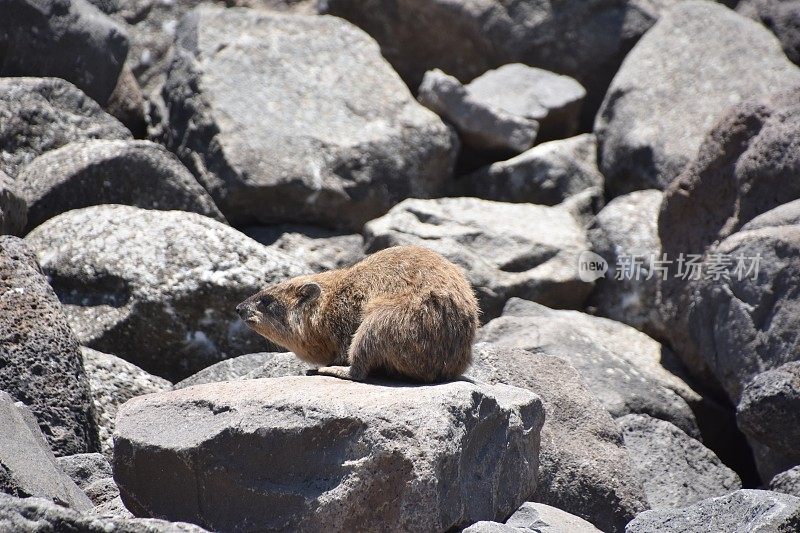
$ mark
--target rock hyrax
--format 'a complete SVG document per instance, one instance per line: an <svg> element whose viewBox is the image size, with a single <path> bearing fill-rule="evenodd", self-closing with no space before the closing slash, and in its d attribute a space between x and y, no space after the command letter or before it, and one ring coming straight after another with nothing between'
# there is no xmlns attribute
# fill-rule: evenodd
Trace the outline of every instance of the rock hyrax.
<svg viewBox="0 0 800 533"><path fill-rule="evenodd" d="M264 289L241 303L236 309L247 325L271 341L288 349L307 362L326 366L317 373L361 381L371 374L405 378L422 382L436 382L457 379L471 363L473 339L479 322L479 309L472 289L460 269L435 252L418 246L399 246L379 251L348 268L297 277Z"/></svg>

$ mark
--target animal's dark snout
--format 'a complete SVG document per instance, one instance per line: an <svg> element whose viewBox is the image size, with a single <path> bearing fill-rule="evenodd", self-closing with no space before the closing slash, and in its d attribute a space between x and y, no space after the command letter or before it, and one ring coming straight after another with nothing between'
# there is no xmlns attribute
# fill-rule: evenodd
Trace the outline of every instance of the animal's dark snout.
<svg viewBox="0 0 800 533"><path fill-rule="evenodd" d="M238 314L243 320L247 318L249 315L251 311L246 300L243 302L237 305L236 310Z"/></svg>

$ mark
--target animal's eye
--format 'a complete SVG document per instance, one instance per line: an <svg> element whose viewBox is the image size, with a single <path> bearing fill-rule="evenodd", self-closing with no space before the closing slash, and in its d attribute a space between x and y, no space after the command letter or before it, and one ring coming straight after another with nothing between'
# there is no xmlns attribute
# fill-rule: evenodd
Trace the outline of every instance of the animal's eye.
<svg viewBox="0 0 800 533"><path fill-rule="evenodd" d="M260 303L263 307L267 307L274 302L274 298L268 295L261 298Z"/></svg>

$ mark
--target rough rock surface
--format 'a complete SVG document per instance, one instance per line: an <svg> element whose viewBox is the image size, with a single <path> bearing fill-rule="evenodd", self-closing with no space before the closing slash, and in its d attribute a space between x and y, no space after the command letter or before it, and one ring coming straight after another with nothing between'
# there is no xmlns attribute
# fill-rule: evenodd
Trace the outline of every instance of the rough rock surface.
<svg viewBox="0 0 800 533"><path fill-rule="evenodd" d="M89 379L92 397L94 404L101 447L101 451L109 457L113 455L113 438L114 425L118 407L133 397L156 392L170 390L172 385L169 381L153 375L126 361L113 355L82 347L81 351L86 373Z"/></svg>
<svg viewBox="0 0 800 533"><path fill-rule="evenodd" d="M148 141L95 140L69 144L41 155L21 170L17 178L18 187L28 206L28 231L56 215L74 209L103 204L121 204L150 209L192 211L224 222L224 219L208 194L176 157L160 145Z"/></svg>
<svg viewBox="0 0 800 533"><path fill-rule="evenodd" d="M796 466L784 472L775 475L771 480L769 484L769 490L800 497L800 466Z"/></svg>
<svg viewBox="0 0 800 533"><path fill-rule="evenodd" d="M245 326L236 313L235 305L265 286L307 272L304 265L280 252L266 248L226 225L198 214L179 211L156 211L118 206L96 206L64 213L44 223L26 237L26 241L36 250L81 344L124 358L151 373L175 381L186 377L209 365L231 356L263 350L269 344Z"/></svg>
<svg viewBox="0 0 800 533"><path fill-rule="evenodd" d="M580 279L578 271L578 256L589 247L584 231L570 211L562 206L549 207L530 204L510 204L471 198L445 198L432 200L405 200L386 215L367 224L364 229L366 251L370 253L387 247L404 244L415 244L433 249L464 269L477 295L484 321L498 316L504 303L511 297L521 297L559 308L579 308L591 291L592 283Z"/></svg>
<svg viewBox="0 0 800 533"><path fill-rule="evenodd" d="M539 124L538 141L566 138L575 135L579 127L580 110L587 91L573 78L518 63L512 63L487 72L476 78L465 86L471 98L492 107L502 109L510 114L535 120Z"/></svg>
<svg viewBox="0 0 800 533"><path fill-rule="evenodd" d="M222 361L206 368L174 385L174 389L179 389L202 384L226 381L235 381L251 379L305 375L310 366L301 360L292 352L264 352L244 355Z"/></svg>
<svg viewBox="0 0 800 533"><path fill-rule="evenodd" d="M474 362L467 375L480 382L502 383L527 389L541 396L545 407L546 417L541 436L539 483L535 499L586 519L605 531L623 531L626 523L647 507L644 491L625 450L621 435L612 418L599 402L575 369L563 360L540 353L529 352L518 348L479 343L474 349Z"/></svg>
<svg viewBox="0 0 800 533"><path fill-rule="evenodd" d="M456 180L454 185L455 191L459 196L473 196L490 200L505 202L520 202L547 205L557 205L573 195L594 187L603 187L603 177L596 166L596 144L594 134L584 134L572 138L548 142L538 145L511 159L494 163Z"/></svg>
<svg viewBox="0 0 800 533"><path fill-rule="evenodd" d="M0 20L0 76L35 76L61 78L72 83L101 105L105 106L114 90L128 50L128 42L125 30L85 0L4 0L3 5L4 16Z"/></svg>
<svg viewBox="0 0 800 533"><path fill-rule="evenodd" d="M739 13L759 21L772 31L779 40L786 55L796 64L800 64L800 3L795 0L742 0L737 4L736 8Z"/></svg>
<svg viewBox="0 0 800 533"><path fill-rule="evenodd" d="M377 44L365 33L345 21L332 17L283 15L265 11L200 7L178 25L175 56L163 91L170 121L167 144L200 180L225 215L235 224L287 222L317 223L359 230L364 222L382 214L405 197L428 197L438 192L452 171L457 142L449 128L433 113L419 105L380 53Z"/></svg>
<svg viewBox="0 0 800 533"><path fill-rule="evenodd" d="M502 316L491 321L479 330L477 339L505 347L516 347L561 358L574 366L603 405L615 418L628 414L645 414L671 422L692 436L699 437L699 430L693 413L687 402L696 403L701 397L678 377L666 370L663 364L664 356L661 344L644 334L624 324L574 311L553 310L536 303L514 298L507 303Z"/></svg>
<svg viewBox="0 0 800 533"><path fill-rule="evenodd" d="M497 522L481 521L463 530L463 533L513 533L526 532L549 533L600 533L599 529L595 528L592 524L576 516L556 508L541 503L525 502L503 525Z"/></svg>
<svg viewBox="0 0 800 533"><path fill-rule="evenodd" d="M0 468L0 492L20 497L34 496L49 499L61 505L83 511L91 508L92 503L75 483L61 471L30 410L7 394L0 391Z"/></svg>
<svg viewBox="0 0 800 533"><path fill-rule="evenodd" d="M490 104L472 96L462 84L454 77L446 74L440 70L436 69L426 73L419 88L418 97L419 102L436 113L456 127L461 139L465 145L476 150L520 153L531 147L536 139L539 126L537 121Z"/></svg>
<svg viewBox="0 0 800 533"><path fill-rule="evenodd" d="M75 141L101 138L112 139L126 139L131 137L130 132L116 119L102 110L99 105L69 82L55 78L0 78L0 170L14 178L20 168L42 153Z"/></svg>
<svg viewBox="0 0 800 533"><path fill-rule="evenodd" d="M725 495L741 488L741 482L737 474L724 465L713 452L669 422L642 415L627 415L617 419L631 460L643 483L650 509L677 508L684 507L708 498Z"/></svg>
<svg viewBox="0 0 800 533"><path fill-rule="evenodd" d="M311 269L316 272L348 267L364 258L363 247L363 239L361 235L348 233L311 226L282 224L275 226L254 226L241 230L248 236L266 246L273 247L308 264Z"/></svg>
<svg viewBox="0 0 800 533"><path fill-rule="evenodd" d="M737 409L737 424L747 435L781 454L794 457L800 462L800 450L797 445L800 440L800 361L793 361L757 375L744 387Z"/></svg>
<svg viewBox="0 0 800 533"><path fill-rule="evenodd" d="M27 206L20 194L14 182L0 169L0 235L7 234L17 235L21 234L27 223Z"/></svg>
<svg viewBox="0 0 800 533"><path fill-rule="evenodd" d="M663 194L658 189L633 192L613 199L598 214L588 232L593 251L605 259L609 268L604 277L596 280L594 290L589 300L589 304L597 314L627 324L658 338L663 338L665 334L659 305L659 282L664 272L663 267L657 222Z"/></svg>
<svg viewBox="0 0 800 533"><path fill-rule="evenodd" d="M92 512L97 513L98 506L107 506L118 499L120 504L118 487L113 479L112 468L106 457L98 453L88 453L61 457L57 459L58 465L76 484L89 498L95 506Z"/></svg>
<svg viewBox="0 0 800 533"><path fill-rule="evenodd" d="M572 76L588 90L587 104L584 108L585 117L593 117L611 80L625 56L641 35L650 28L664 7L673 4L673 0L640 1L636 0L575 0L555 2L508 3L502 0L484 0L468 2L454 2L450 0L367 0L355 3L350 0L329 0L323 4L328 13L342 17L362 27L380 43L382 52L411 87L417 87L426 71L437 67L466 82L490 68L517 62Z"/></svg>
<svg viewBox="0 0 800 533"><path fill-rule="evenodd" d="M191 521L215 530L246 529L264 531L377 530L418 531L445 530L485 519L492 520L508 516L536 491L540 434L545 415L540 398L527 391L502 385L490 386L459 382L430 386L382 383L365 384L324 377L301 376L209 384L134 399L122 407L117 422L114 470L124 502L135 514ZM216 498L223 489L226 498Z"/></svg>
<svg viewBox="0 0 800 533"><path fill-rule="evenodd" d="M0 388L31 408L50 446L57 455L64 455L93 451L97 448L97 434L88 380L85 374L78 345L55 293L42 273L32 250L16 237L0 236Z"/></svg>
<svg viewBox="0 0 800 533"><path fill-rule="evenodd" d="M787 59L774 36L760 24L741 16L719 4L707 1L693 0L676 3L637 44L626 58L609 89L595 124L598 139L600 167L606 178L607 190L613 195L649 188L665 189L696 155L704 136L726 108L744 99L791 87L800 83L800 70Z"/></svg>
<svg viewBox="0 0 800 533"><path fill-rule="evenodd" d="M795 178L800 170L800 117L799 91L791 91L766 97L752 99L731 108L707 135L696 158L665 192L659 219L659 235L663 250L669 259L676 260L680 254L704 254L712 244L729 236L751 221L758 224L751 229L791 222L791 203L779 208L781 204L800 198L800 185ZM667 280L661 284L663 308L670 340L689 368L699 375L705 372L705 362L696 345L689 335L688 311L697 283L677 277L677 265L671 265ZM752 219L774 208L779 209L757 222Z"/></svg>
<svg viewBox="0 0 800 533"><path fill-rule="evenodd" d="M162 520L148 519L121 519L82 514L55 504L42 498L21 498L0 494L0 530L18 533L39 533L47 531L74 531L84 533L107 533L111 530L115 533L207 533L206 530L192 524L167 522Z"/></svg>
<svg viewBox="0 0 800 533"><path fill-rule="evenodd" d="M800 498L769 491L743 489L724 496L704 500L693 505L679 509L667 509L646 511L634 519L626 529L626 533L651 533L717 531L724 531L728 533L783 532L796 531L800 525Z"/></svg>

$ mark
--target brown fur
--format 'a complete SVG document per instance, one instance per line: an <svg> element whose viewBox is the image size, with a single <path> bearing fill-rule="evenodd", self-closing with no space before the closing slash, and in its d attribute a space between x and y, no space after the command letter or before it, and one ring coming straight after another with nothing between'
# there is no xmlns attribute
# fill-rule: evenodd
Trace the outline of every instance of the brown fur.
<svg viewBox="0 0 800 533"><path fill-rule="evenodd" d="M249 326L268 339L292 351L303 360L319 365L349 365L348 378L359 380L376 373L424 382L434 382L457 379L471 363L472 345L479 318L478 305L470 286L460 269L433 251L417 246L399 246L377 252L349 268L298 277L264 289L238 306L237 310ZM320 373L343 375L333 369L320 369Z"/></svg>

